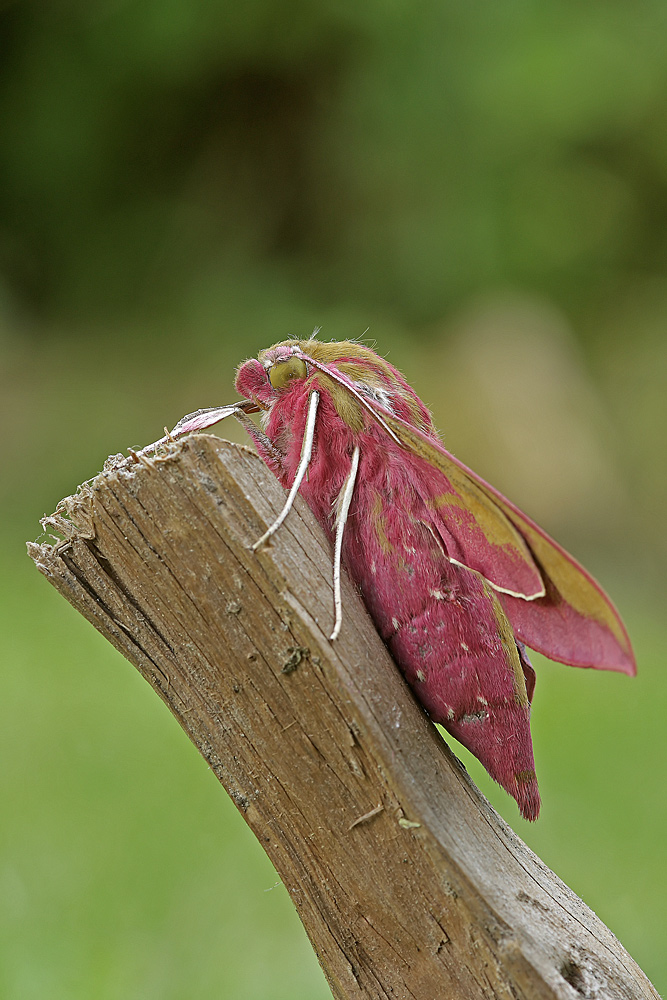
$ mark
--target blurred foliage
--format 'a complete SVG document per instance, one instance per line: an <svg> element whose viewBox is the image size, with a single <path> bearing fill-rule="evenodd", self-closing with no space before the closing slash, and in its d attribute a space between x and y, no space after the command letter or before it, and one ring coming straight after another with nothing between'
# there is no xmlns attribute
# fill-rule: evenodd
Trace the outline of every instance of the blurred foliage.
<svg viewBox="0 0 667 1000"><path fill-rule="evenodd" d="M368 310L388 312L410 326L436 321L480 287L510 281L556 297L568 311L617 294L635 273L663 273L667 265L667 65L664 58L667 13L660 2L580 4L555 0L494 5L461 2L311 3L255 0L241 6L180 0L88 2L14 3L2 15L2 267L11 293L45 315L109 314L195 295L203 276L266 265L323 302L354 301Z"/></svg>
<svg viewBox="0 0 667 1000"><path fill-rule="evenodd" d="M277 339L321 325L327 339L365 336L401 367L432 408L449 447L528 509L597 571L627 616L639 652L640 674L635 682L541 664L533 728L546 812L537 826L520 833L607 920L662 990L667 989L664 865L664 629L667 469L667 8L657 0L514 0L510 3L253 0L241 5L201 0L6 0L0 7L0 419L2 595L3 730L2 798L10 806L0 856L0 993L8 998L173 996L324 997L328 993L281 887L265 896L276 876L164 710L116 655L40 581L20 549L42 515L100 467L106 454L156 438L186 411L231 399L234 364ZM517 813L472 762L474 776L514 826Z"/></svg>

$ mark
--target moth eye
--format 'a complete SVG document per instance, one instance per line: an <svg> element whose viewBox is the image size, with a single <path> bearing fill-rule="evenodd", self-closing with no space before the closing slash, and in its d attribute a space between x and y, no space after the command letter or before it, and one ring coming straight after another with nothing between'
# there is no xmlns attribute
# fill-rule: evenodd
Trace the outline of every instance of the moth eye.
<svg viewBox="0 0 667 1000"><path fill-rule="evenodd" d="M272 365L269 371L269 379L271 384L274 389L278 390L286 387L291 380L295 378L306 378L308 373L306 364L301 358L292 358L287 361L278 363Z"/></svg>

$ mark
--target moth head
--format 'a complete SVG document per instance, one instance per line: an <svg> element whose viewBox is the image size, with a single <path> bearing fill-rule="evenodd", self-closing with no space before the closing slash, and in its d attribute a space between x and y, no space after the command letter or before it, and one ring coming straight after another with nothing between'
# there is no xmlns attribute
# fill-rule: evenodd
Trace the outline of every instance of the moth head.
<svg viewBox="0 0 667 1000"><path fill-rule="evenodd" d="M306 363L303 359L296 357L292 357L287 360L280 360L273 362L268 370L269 381L275 390L285 389L294 378L306 379L308 372Z"/></svg>
<svg viewBox="0 0 667 1000"><path fill-rule="evenodd" d="M294 355L301 342L289 341L260 352L258 358L244 362L237 373L236 388L239 393L255 401L264 409L269 409L286 390L296 381L306 379L309 373L306 361Z"/></svg>
<svg viewBox="0 0 667 1000"><path fill-rule="evenodd" d="M254 401L264 410L269 410L278 402L292 397L292 388L300 397L299 385L327 394L338 415L353 432L361 431L367 424L369 416L382 423L381 412L388 411L420 429L433 431L430 415L423 403L396 369L371 349L354 341L324 342L311 339L307 341L293 339L282 342L260 352L257 359L244 362L237 375L236 388L240 394Z"/></svg>

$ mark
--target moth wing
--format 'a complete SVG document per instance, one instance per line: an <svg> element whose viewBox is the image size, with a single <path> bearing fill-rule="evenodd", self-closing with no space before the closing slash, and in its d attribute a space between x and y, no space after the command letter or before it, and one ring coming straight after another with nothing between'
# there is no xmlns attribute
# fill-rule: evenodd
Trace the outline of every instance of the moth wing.
<svg viewBox="0 0 667 1000"><path fill-rule="evenodd" d="M534 688L534 673L523 649L517 647L511 625L500 604L498 594L476 574L465 574L458 601L445 605L437 600L404 623L388 640L388 645L419 700L431 717L472 752L490 773L516 800L524 817L533 821L538 816L540 804L530 729L530 703ZM422 566L428 563L428 554L423 552ZM431 559L438 560L437 552L431 550Z"/></svg>
<svg viewBox="0 0 667 1000"><path fill-rule="evenodd" d="M533 601L545 595L545 586L529 546L519 530L483 487L481 481L458 463L441 445L399 418L387 415L383 412L383 418L407 449L418 459L418 475L414 477L414 483L429 513L430 526L440 539L448 557L452 562L480 573L496 591L507 593L526 601Z"/></svg>
<svg viewBox="0 0 667 1000"><path fill-rule="evenodd" d="M390 411L376 397L371 401L347 373L328 367L302 351L297 356L320 371L319 380L325 377L329 383L321 387L326 391L332 392L332 383L337 383L346 390L335 404L340 413L346 397L351 395L396 445L406 447L422 460L415 485L427 509L449 559L453 562L477 571L497 590L530 601L545 595L545 587L529 548L521 534L480 485L474 475L454 461L441 445Z"/></svg>
<svg viewBox="0 0 667 1000"><path fill-rule="evenodd" d="M454 534L465 558L457 561L468 568L478 570L496 590L518 639L549 658L575 666L611 669L635 675L636 666L628 634L613 604L595 579L568 553L533 521L499 492L448 452L441 444L404 421L383 410L383 418L408 450L442 473L455 490L456 498L441 505L433 504L443 536ZM531 596L529 584L533 571L545 586L541 595ZM468 514L458 515L459 508Z"/></svg>

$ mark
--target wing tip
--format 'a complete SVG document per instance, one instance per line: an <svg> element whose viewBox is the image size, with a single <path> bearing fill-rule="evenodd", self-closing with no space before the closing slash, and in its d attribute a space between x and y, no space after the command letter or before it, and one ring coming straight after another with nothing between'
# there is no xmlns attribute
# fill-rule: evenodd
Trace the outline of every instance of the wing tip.
<svg viewBox="0 0 667 1000"><path fill-rule="evenodd" d="M622 673L630 677L637 676L637 664L632 650L626 651L619 648L618 655L603 655L595 657L591 656L579 658L550 647L548 650L526 642L529 647L549 659L567 666L585 669L607 670Z"/></svg>
<svg viewBox="0 0 667 1000"><path fill-rule="evenodd" d="M514 788L506 788L517 802L520 812L524 819L530 822L536 821L540 812L541 802L535 770L528 770L514 774Z"/></svg>
<svg viewBox="0 0 667 1000"><path fill-rule="evenodd" d="M623 673L628 676L633 677L637 675L637 663L631 648L623 657L622 661L613 664L603 665L603 669L608 669Z"/></svg>

